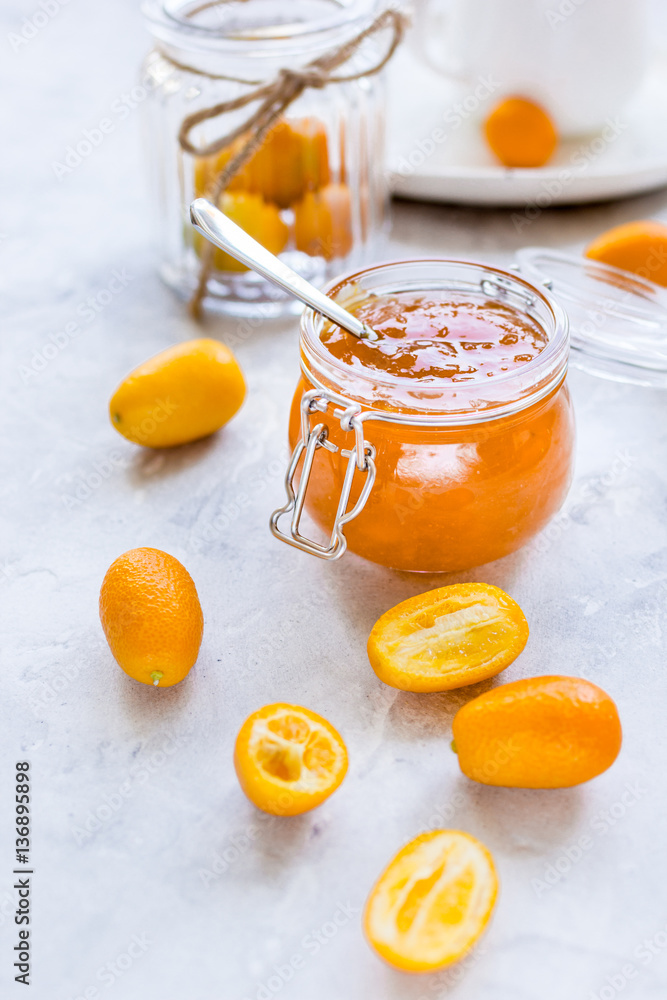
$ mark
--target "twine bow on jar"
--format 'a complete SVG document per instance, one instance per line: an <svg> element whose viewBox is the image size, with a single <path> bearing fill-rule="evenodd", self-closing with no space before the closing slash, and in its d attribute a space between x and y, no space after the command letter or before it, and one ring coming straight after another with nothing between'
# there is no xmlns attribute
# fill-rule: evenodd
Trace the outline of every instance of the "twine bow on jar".
<svg viewBox="0 0 667 1000"><path fill-rule="evenodd" d="M198 157L210 156L229 146L241 136L248 135L248 139L222 169L208 195L215 205L231 180L262 144L268 133L289 107L306 89L321 89L331 84L350 82L379 73L391 59L402 39L408 23L406 15L397 9L389 8L384 10L364 29L345 43L315 59L299 70L282 68L273 80L264 84L254 84L252 89L238 98L221 102L188 115L183 121L178 132L178 142L183 151ZM238 110L257 102L261 102L247 120L221 138L203 146L195 146L191 140L192 131L201 123ZM335 73L353 57L368 38L388 29L391 34L386 52L369 68L344 74ZM206 241L202 254L200 271L197 286L189 302L189 309L194 318L200 319L214 256L214 246ZM208 78L240 83L250 83L229 76L207 72L179 62L160 49L160 55L176 68ZM228 0L217 0L205 6L215 6Z"/></svg>

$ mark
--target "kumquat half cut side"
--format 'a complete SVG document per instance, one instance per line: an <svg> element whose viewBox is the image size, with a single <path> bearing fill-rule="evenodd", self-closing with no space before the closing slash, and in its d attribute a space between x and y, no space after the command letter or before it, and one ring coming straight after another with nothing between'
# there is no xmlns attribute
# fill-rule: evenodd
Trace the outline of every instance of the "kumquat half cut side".
<svg viewBox="0 0 667 1000"><path fill-rule="evenodd" d="M319 805L337 789L346 774L348 763L347 751L341 736L327 720L304 707L281 703L266 706L250 715L238 734L234 755L235 768L242 789L255 806L271 814L287 816L298 815Z"/></svg>
<svg viewBox="0 0 667 1000"><path fill-rule="evenodd" d="M444 968L464 957L484 931L494 907L498 890L498 881L492 857L484 845L468 833L452 830L436 830L418 836L399 851L382 874L371 892L365 908L364 928L367 939L378 955L394 967L407 972L429 972Z"/></svg>
<svg viewBox="0 0 667 1000"><path fill-rule="evenodd" d="M495 676L513 662L523 649L528 639L529 631L525 616L516 602L498 587L480 583L465 583L439 588L406 600L385 613L374 626L368 641L368 657L373 668L382 682L401 690L415 692L434 692L455 689Z"/></svg>

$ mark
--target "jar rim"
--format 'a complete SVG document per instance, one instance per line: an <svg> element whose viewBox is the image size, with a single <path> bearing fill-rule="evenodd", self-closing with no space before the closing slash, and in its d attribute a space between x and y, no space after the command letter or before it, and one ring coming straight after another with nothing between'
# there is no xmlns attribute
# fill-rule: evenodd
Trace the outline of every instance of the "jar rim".
<svg viewBox="0 0 667 1000"><path fill-rule="evenodd" d="M567 369L569 349L569 327L567 313L547 291L515 273L474 260L447 258L418 258L384 262L333 279L324 288L325 293L334 297L345 287L365 278L380 278L393 270L406 272L442 268L443 276L447 270L459 269L463 273L477 278L476 287L485 294L484 283L489 281L501 295L498 301L507 301L505 295L523 296L527 307L539 302L549 320L549 329L538 319L547 336L547 344L532 360L505 374L494 376L492 384L476 381L457 383L453 390L450 383L424 385L412 377L390 375L351 367L327 351L320 338L325 319L308 306L303 312L301 319L302 366L305 375L317 385L334 388L341 396L359 402L364 394L362 386L401 391L409 397L415 394L441 400L448 394L468 399L467 406L450 408L409 402L406 423L438 423L433 414L439 413L440 424L475 423L510 415L528 407L548 395L562 382ZM433 291L447 286L413 280L409 284L409 290ZM489 389L498 399L482 404L474 398L481 392L488 395ZM388 294L408 289L401 287L382 289ZM405 411L407 405L403 401L392 408ZM373 410L372 401L367 397L362 401ZM379 413L387 413L386 407L378 409Z"/></svg>
<svg viewBox="0 0 667 1000"><path fill-rule="evenodd" d="M216 25L196 23L194 17L206 9L214 9L219 4L214 0L208 3L195 0L142 0L141 8L152 32L162 38L167 34L172 42L187 39L188 44L203 48L228 49L240 55L245 48L257 49L258 44L291 43L297 40L315 41L321 36L354 26L369 19L377 9L378 0L312 0L313 5L329 5L331 10L306 20L287 23L278 21L265 27L261 31L226 27L223 19ZM251 10L252 0L244 0L243 7ZM284 10L284 0L275 0L277 6ZM229 2L229 8L238 7L239 3ZM225 0L219 0L220 9L224 9Z"/></svg>

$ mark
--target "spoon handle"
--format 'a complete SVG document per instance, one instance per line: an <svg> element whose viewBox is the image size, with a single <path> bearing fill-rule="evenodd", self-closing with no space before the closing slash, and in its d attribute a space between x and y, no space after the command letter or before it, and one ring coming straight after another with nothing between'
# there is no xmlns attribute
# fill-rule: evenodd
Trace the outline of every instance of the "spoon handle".
<svg viewBox="0 0 667 1000"><path fill-rule="evenodd" d="M365 324L294 271L254 239L206 199L197 197L190 206L190 215L193 226L210 241L250 268L357 337L364 339L376 339L376 335Z"/></svg>

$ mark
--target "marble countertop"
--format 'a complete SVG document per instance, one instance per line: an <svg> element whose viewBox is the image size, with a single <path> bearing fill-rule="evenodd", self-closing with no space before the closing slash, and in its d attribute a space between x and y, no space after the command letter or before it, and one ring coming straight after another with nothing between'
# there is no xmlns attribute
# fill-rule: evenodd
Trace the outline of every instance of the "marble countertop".
<svg viewBox="0 0 667 1000"><path fill-rule="evenodd" d="M294 322L259 325L236 349L250 386L247 404L228 428L214 438L165 454L142 451L117 436L106 417L106 399L121 377L145 357L198 332L154 272L140 144L140 115L132 113L74 172L57 180L51 165L129 89L147 41L134 0L64 1L31 40L14 50L8 39L39 6L10 0L2 8L5 153L0 164L4 202L0 223L3 433L1 607L3 621L0 795L0 977L3 998L27 995L13 982L12 761L32 761L34 790L33 1000L274 1000L613 1000L663 1000L667 993L667 779L665 621L667 601L667 393L607 382L573 371L570 378L578 422L576 479L563 513L535 543L508 559L444 581L481 579L505 587L523 607L532 628L528 646L503 679L550 673L583 675L606 688L617 701L624 726L624 748L614 768L584 787L549 792L494 789L467 782L449 748L451 718L471 691L419 697L383 687L368 665L364 644L375 618L396 602L443 582L442 577L396 574L350 556L327 565L272 540L266 518L282 497L286 415L298 368ZM493 922L478 948L461 965L435 976L408 977L384 966L362 940L359 914L369 887L396 849L418 832L438 825L466 829L485 841L496 859L503 887ZM125 550L142 544L165 549L185 563L197 583L207 624L199 662L186 683L157 692L132 682L115 665L97 619L98 588L109 563ZM230 756L236 732L249 711L276 699L305 704L329 718L347 740L352 767L340 790L318 810L291 821L272 819L254 810L238 788ZM667 193L627 202L543 213L519 233L510 213L395 203L388 255L462 255L507 265L525 242L575 249L610 224L650 215L667 218ZM119 272L126 284L87 322L79 309ZM223 339L234 335L235 321L209 320L206 332ZM79 316L76 335L56 337Z"/></svg>

